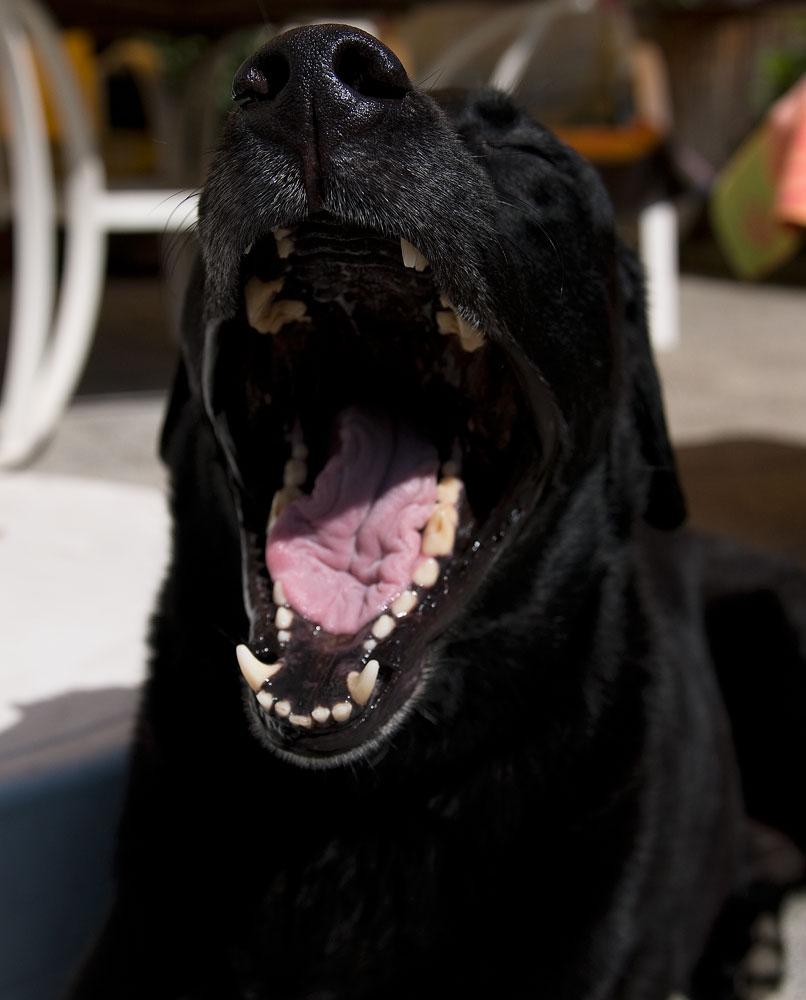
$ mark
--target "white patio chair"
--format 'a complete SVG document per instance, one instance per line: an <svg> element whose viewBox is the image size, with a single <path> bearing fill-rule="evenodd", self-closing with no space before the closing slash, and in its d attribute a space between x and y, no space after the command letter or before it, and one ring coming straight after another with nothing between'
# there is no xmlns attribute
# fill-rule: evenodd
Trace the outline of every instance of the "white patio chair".
<svg viewBox="0 0 806 1000"><path fill-rule="evenodd" d="M12 302L7 356L0 405L0 468L24 465L54 431L80 377L92 342L105 276L107 235L114 232L166 232L191 228L196 218L196 193L190 190L110 190L92 125L59 39L58 28L36 0L2 0L0 7L0 96L4 100L9 143L10 207L13 230ZM34 52L50 83L49 92L62 125L64 176L61 194L57 189L44 113L44 94L36 70ZM57 242L60 225L64 226L64 251L61 271L57 266Z"/></svg>

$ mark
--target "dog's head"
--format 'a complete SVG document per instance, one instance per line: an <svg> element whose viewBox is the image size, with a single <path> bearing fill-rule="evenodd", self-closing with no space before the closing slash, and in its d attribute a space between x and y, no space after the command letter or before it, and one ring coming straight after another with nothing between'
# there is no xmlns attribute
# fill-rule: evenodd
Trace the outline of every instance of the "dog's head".
<svg viewBox="0 0 806 1000"><path fill-rule="evenodd" d="M202 403L225 461L240 526L247 635L238 649L249 711L269 748L301 763L328 765L351 759L383 742L440 673L440 649L485 608L493 587L504 588L506 613L513 616L531 591L536 568L575 496L590 544L603 524L625 539L640 516L667 527L683 516L644 326L638 269L614 237L611 207L593 170L500 93L430 96L412 85L395 56L370 36L338 24L290 31L261 48L237 73L231 115L201 199L199 230L202 253L201 294L189 302L184 345L187 392Z"/></svg>

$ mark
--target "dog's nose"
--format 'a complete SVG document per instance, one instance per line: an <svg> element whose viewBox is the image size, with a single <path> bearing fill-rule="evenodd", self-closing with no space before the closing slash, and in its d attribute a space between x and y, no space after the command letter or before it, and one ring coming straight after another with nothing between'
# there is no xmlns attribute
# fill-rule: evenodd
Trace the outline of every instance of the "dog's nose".
<svg viewBox="0 0 806 1000"><path fill-rule="evenodd" d="M249 113L249 124L259 136L291 148L301 157L305 173L316 167L339 142L377 126L385 119L396 114L412 85L399 59L376 38L358 29L342 24L326 24L299 28L283 33L261 48L241 66L234 79L233 98L245 102Z"/></svg>

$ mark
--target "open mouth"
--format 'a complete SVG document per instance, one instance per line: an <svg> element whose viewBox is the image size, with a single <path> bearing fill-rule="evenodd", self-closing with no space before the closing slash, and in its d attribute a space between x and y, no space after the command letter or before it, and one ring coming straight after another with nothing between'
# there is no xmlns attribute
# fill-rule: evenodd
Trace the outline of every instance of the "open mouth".
<svg viewBox="0 0 806 1000"><path fill-rule="evenodd" d="M275 229L242 252L238 314L217 327L206 395L217 432L230 461L241 509L245 596L251 633L236 651L260 737L278 753L315 767L340 763L379 744L416 704L444 640L448 640L522 516L536 504L545 470L547 438L536 417L534 382L494 335L464 320L437 284L427 259L406 240L343 224L324 212L293 228Z"/></svg>

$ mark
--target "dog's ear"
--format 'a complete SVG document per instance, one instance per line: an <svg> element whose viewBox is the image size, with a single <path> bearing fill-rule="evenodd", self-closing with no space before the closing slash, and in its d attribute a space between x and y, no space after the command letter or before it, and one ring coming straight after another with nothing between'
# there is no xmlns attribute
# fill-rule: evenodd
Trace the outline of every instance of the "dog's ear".
<svg viewBox="0 0 806 1000"><path fill-rule="evenodd" d="M675 456L669 439L660 385L653 359L646 316L643 274L635 256L625 248L620 248L619 265L622 286L626 348L632 371L631 384L628 390L632 395L630 403L633 425L639 436L641 457L649 475L648 489L644 517L649 524L662 529L671 530L680 526L686 518L686 504L678 474Z"/></svg>

